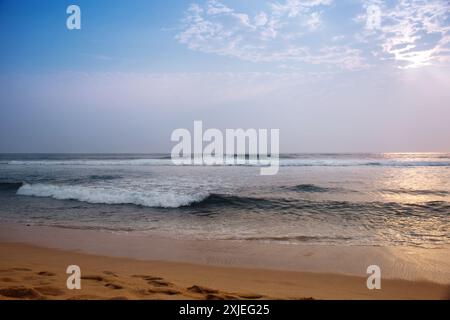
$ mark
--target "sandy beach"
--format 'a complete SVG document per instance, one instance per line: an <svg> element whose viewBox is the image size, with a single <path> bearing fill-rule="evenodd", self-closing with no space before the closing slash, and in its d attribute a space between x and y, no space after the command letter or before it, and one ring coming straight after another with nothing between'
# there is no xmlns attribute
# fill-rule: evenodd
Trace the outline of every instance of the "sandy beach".
<svg viewBox="0 0 450 320"><path fill-rule="evenodd" d="M415 255L404 248L397 250L382 248L330 248L317 246L267 245L259 243L247 244L236 242L214 243L169 239L157 237L122 235L92 231L2 224L0 228L0 299L450 299L448 256L443 250L419 250ZM365 270L354 271L371 259L381 263L383 272L382 290L367 290ZM66 267L74 264L81 267L82 290L70 290L66 288ZM418 267L427 265L427 270Z"/></svg>

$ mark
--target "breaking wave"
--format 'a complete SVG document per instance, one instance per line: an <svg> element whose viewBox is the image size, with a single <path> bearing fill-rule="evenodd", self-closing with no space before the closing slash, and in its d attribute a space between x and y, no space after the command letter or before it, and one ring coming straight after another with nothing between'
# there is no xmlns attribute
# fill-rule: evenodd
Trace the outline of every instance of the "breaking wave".
<svg viewBox="0 0 450 320"><path fill-rule="evenodd" d="M14 191L20 188L23 184L24 183L18 182L0 182L0 190L5 191Z"/></svg>
<svg viewBox="0 0 450 320"><path fill-rule="evenodd" d="M366 160L344 159L307 159L285 158L282 157L279 162L279 166L290 167L314 166L325 167L341 167L364 166L404 167L450 167L450 161L438 159L432 160L389 160L385 159L381 160ZM35 166L170 166L174 165L171 159L165 158L159 158L157 159L123 159L83 160L78 159L74 160L12 160L7 162L8 165ZM245 163L233 163L215 164L215 166L265 166L269 164L267 161L260 162L256 160L246 160ZM190 163L184 166L191 166ZM197 164L192 164L192 166L197 166Z"/></svg>
<svg viewBox="0 0 450 320"><path fill-rule="evenodd" d="M17 194L24 196L48 197L60 200L75 200L95 204L131 204L149 207L172 208L187 206L195 202L199 202L208 197L208 194L204 194L190 195L164 191L158 191L130 190L126 189L84 186L53 185L51 184L24 184L17 190Z"/></svg>
<svg viewBox="0 0 450 320"><path fill-rule="evenodd" d="M95 204L127 204L158 208L186 208L203 210L218 209L224 208L229 209L241 209L256 212L266 212L270 211L279 214L301 214L308 213L317 214L321 213L334 214L381 215L420 216L428 214L448 215L450 211L450 203L443 201L430 201L418 203L375 202L360 202L325 200L320 200L262 197L248 197L229 194L220 194L204 192L200 192L193 194L186 194L172 191L150 190L137 190L122 188L110 188L91 186L77 186L50 184L29 184L25 183L17 189L17 195L25 196L48 197L60 200L75 200Z"/></svg>

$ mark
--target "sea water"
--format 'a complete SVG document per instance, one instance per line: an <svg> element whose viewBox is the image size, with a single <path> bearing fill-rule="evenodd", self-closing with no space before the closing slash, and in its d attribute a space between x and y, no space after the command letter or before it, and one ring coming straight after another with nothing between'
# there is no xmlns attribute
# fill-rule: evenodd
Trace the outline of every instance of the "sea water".
<svg viewBox="0 0 450 320"><path fill-rule="evenodd" d="M427 247L440 247L450 243L450 154L410 153L406 154L285 154L280 156L280 170L275 176L260 176L258 166L250 163L242 165L195 165L175 166L167 154L0 154L0 224L9 222L69 228L102 230L110 232L155 233L177 238L214 239L279 242L298 244L306 243L336 245L397 245Z"/></svg>

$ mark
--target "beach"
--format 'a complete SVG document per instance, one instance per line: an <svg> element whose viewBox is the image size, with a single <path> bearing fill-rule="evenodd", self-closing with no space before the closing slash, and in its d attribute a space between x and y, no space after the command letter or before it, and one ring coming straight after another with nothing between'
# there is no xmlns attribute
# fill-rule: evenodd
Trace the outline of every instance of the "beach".
<svg viewBox="0 0 450 320"><path fill-rule="evenodd" d="M32 300L22 309L23 302L0 301L0 305L10 305L13 311L31 311L30 303L41 309L32 314L59 313L42 309L34 300L179 300L166 302L126 303L136 312L140 304L146 317L162 312L163 318L281 317L282 313L302 316L311 305L316 316L327 310L334 318L340 313L362 317L385 312L384 306L364 303L316 303L325 300L450 300L450 35L450 0L372 0L160 1L79 1L75 2L0 0L0 171L0 300ZM400 303L402 315L437 312L439 308ZM127 318L132 314L119 303L100 303L99 312L120 310ZM63 315L74 310L73 304L62 303ZM228 300L262 300L234 304ZM208 303L204 300L227 300L222 303ZM356 313L355 304L365 309Z"/></svg>
<svg viewBox="0 0 450 320"><path fill-rule="evenodd" d="M189 242L159 237L120 235L103 232L1 224L0 229L0 299L321 299L450 299L449 249L415 251L375 248L280 245L284 248L271 244L248 245L239 242L195 241ZM371 260L382 268L382 286L380 290L369 290L366 285L365 264ZM70 265L78 265L81 270L81 290L69 290L66 286L66 268Z"/></svg>
<svg viewBox="0 0 450 320"><path fill-rule="evenodd" d="M450 243L448 214L450 207L450 154L289 154L281 155L279 173L274 176L259 176L260 167L252 164L237 166L174 166L168 154L0 154L0 299L108 299L112 298L147 299L450 299ZM66 268L72 264L81 268L81 290L66 289ZM367 281L374 267L380 269L381 289L368 290Z"/></svg>

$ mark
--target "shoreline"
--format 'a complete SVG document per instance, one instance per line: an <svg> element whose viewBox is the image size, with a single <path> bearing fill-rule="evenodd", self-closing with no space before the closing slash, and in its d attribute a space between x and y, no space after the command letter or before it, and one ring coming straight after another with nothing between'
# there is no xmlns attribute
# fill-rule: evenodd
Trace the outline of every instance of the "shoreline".
<svg viewBox="0 0 450 320"><path fill-rule="evenodd" d="M450 299L448 249L415 249L405 253L405 248L337 247L296 245L189 240L179 240L161 237L111 233L85 230L62 229L50 227L25 226L14 224L1 224L0 229L0 299L323 299ZM382 271L382 290L368 290L366 286L367 275L365 264L372 260L379 263ZM74 264L80 266L82 274L82 290L67 290L66 285L66 267ZM437 266L441 268L441 282L432 271Z"/></svg>
<svg viewBox="0 0 450 320"><path fill-rule="evenodd" d="M397 279L417 281L427 281L450 285L450 247L432 249L407 247L332 246L327 245L267 243L255 241L177 239L157 234L142 234L128 233L120 234L104 231L84 230L42 226L31 226L1 223L0 228L0 242L22 243L47 248L64 250L96 255L148 261L160 261L189 263L210 266L265 269L272 270L328 273L367 277L366 269L370 265L380 265L383 279Z"/></svg>
<svg viewBox="0 0 450 320"><path fill-rule="evenodd" d="M15 299L70 299L76 300L105 299L197 299L204 300L249 299L261 300L272 299L308 300L315 299L450 299L450 286L431 282L383 279L381 290L367 290L365 277L336 274L308 272L282 271L262 269L211 266L178 262L136 260L127 258L109 257L56 249L45 248L24 244L0 242L0 300ZM66 267L74 264L79 265L81 270L81 290L69 290L66 286Z"/></svg>

